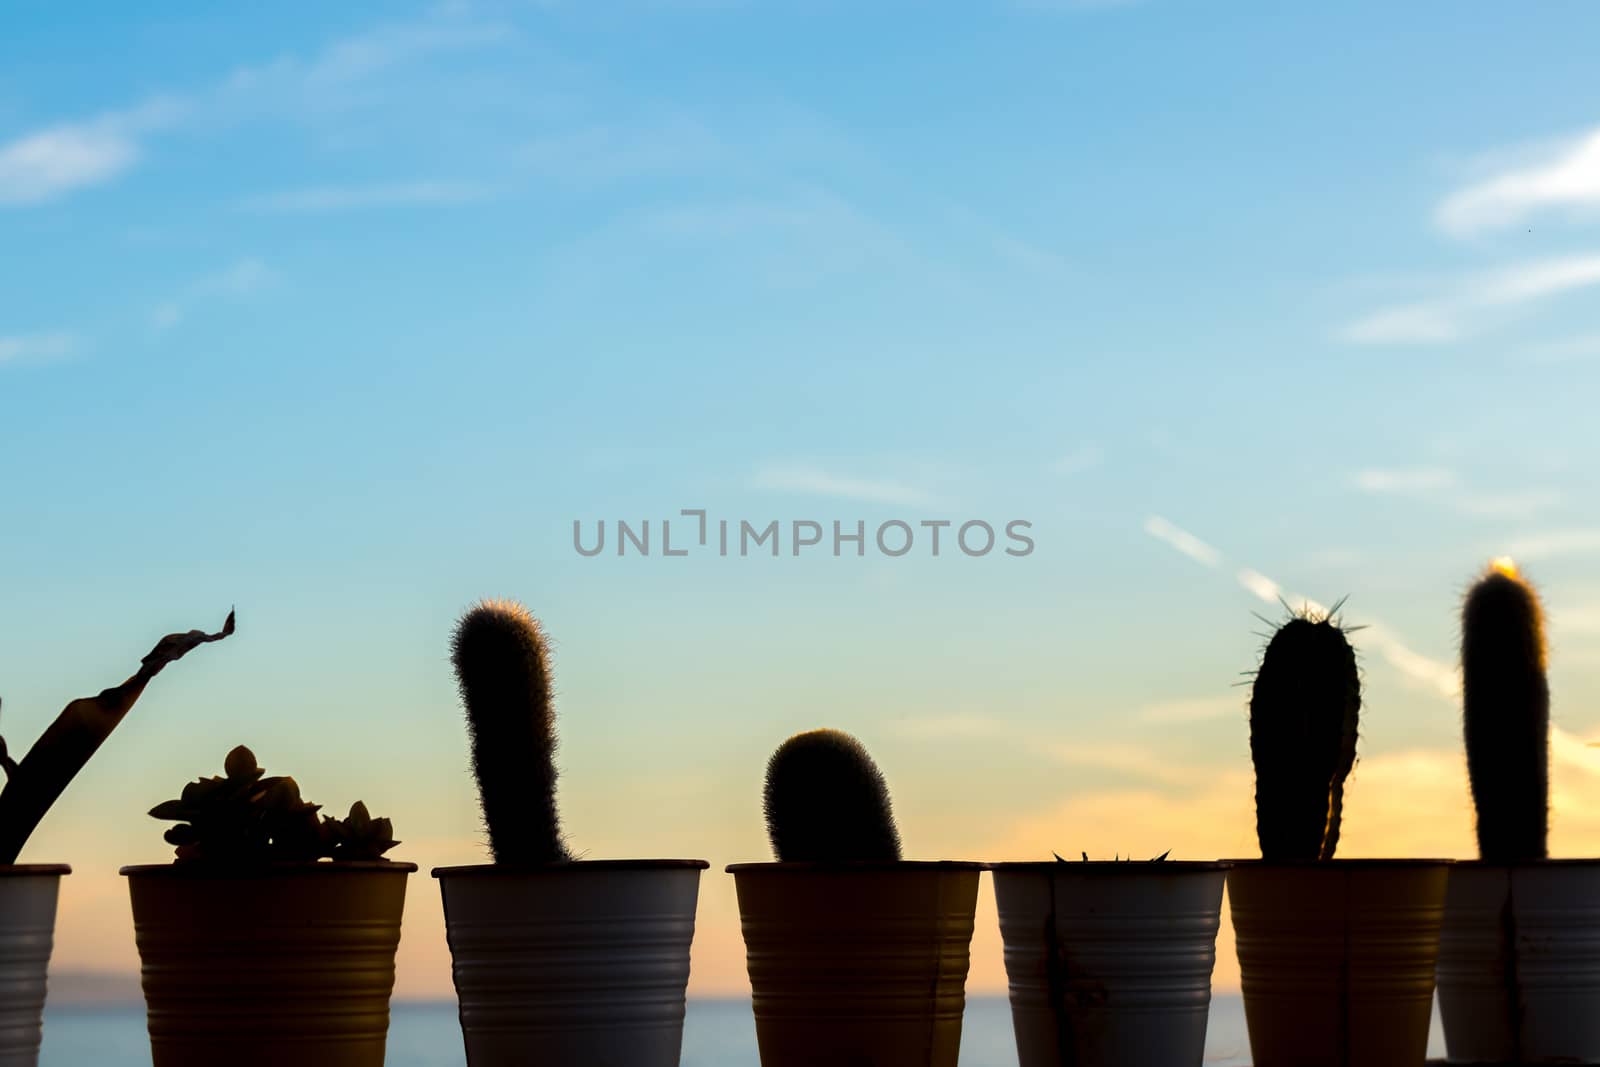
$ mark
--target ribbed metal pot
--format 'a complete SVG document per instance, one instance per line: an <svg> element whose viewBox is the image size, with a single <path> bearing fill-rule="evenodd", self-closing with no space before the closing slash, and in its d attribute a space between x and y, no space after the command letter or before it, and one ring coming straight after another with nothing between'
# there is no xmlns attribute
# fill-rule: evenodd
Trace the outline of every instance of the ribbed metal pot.
<svg viewBox="0 0 1600 1067"><path fill-rule="evenodd" d="M642 860L634 861L583 861L533 868L487 865L436 869L440 884L467 1059L469 1067L676 1067L679 1060L700 874L709 864L701 860Z"/></svg>
<svg viewBox="0 0 1600 1067"><path fill-rule="evenodd" d="M365 863L306 863L234 868L189 863L122 868L128 878L155 1067L382 1067L406 884L414 863Z"/></svg>
<svg viewBox="0 0 1600 1067"><path fill-rule="evenodd" d="M1254 1067L1417 1067L1424 1064L1449 863L1442 860L1337 860L1297 865L1239 860L1226 876L1235 935Z"/></svg>
<svg viewBox="0 0 1600 1067"><path fill-rule="evenodd" d="M900 862L843 864L773 863L731 865L727 870L734 875L746 949L760 1057L764 1067L955 1067L959 1050L965 985L981 864Z"/></svg>
<svg viewBox="0 0 1600 1067"><path fill-rule="evenodd" d="M1164 1067L1200 1067L1203 1057L1226 863L1158 862L1001 863L992 867L1020 1067L1133 1067L1148 1064Z"/></svg>
<svg viewBox="0 0 1600 1067"><path fill-rule="evenodd" d="M32 1067L37 1063L42 1035L42 1014L46 998L48 965L52 949L60 878L71 871L67 865L28 864L0 866L0 1067Z"/></svg>
<svg viewBox="0 0 1600 1067"><path fill-rule="evenodd" d="M1449 1060L1458 1063L1600 1063L1600 860L1550 860L1511 866L1461 862L1451 867L1437 972L1439 1000Z"/></svg>

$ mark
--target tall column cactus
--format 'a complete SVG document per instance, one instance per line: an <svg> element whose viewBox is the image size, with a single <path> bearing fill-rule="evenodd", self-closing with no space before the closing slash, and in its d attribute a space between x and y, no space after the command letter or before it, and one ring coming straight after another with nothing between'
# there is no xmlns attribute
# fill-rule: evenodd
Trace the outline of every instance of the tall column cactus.
<svg viewBox="0 0 1600 1067"><path fill-rule="evenodd" d="M1339 840L1344 783L1355 762L1361 693L1356 656L1334 612L1323 615L1301 613L1282 624L1269 640L1254 680L1250 704L1251 753L1255 769L1257 832L1263 858L1270 861L1331 860Z"/></svg>
<svg viewBox="0 0 1600 1067"><path fill-rule="evenodd" d="M520 604L506 600L486 600L471 608L458 623L452 640L452 659L468 720L472 763L495 864L542 865L571 859L561 834L556 803L555 737L548 653L540 623Z"/></svg>
<svg viewBox="0 0 1600 1067"><path fill-rule="evenodd" d="M1476 828L1480 857L1488 862L1509 863L1546 858L1548 829L1549 697L1542 611L1538 595L1508 560L1497 560L1473 585L1463 602L1461 659L1463 672L1464 730L1471 793L1477 814Z"/></svg>
<svg viewBox="0 0 1600 1067"><path fill-rule="evenodd" d="M819 729L792 736L773 753L767 767L764 795L764 808L772 849L778 861L899 861L901 845L885 780L862 744L848 733L830 729Z"/></svg>

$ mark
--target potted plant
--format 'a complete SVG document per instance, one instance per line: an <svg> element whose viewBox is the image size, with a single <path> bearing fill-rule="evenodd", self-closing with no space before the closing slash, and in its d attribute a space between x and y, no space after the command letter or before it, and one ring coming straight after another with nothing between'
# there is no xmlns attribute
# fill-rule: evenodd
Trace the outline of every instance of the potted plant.
<svg viewBox="0 0 1600 1067"><path fill-rule="evenodd" d="M36 1063L42 1034L42 1018L60 877L71 871L65 864L16 864L17 856L49 808L134 705L146 686L166 666L201 644L222 639L235 630L231 611L221 632L210 634L195 630L162 638L129 679L92 697L71 701L19 763L9 755L4 739L0 739L0 765L7 779L0 793L0 971L7 979L0 986L0 1063L23 1065Z"/></svg>
<svg viewBox="0 0 1600 1067"><path fill-rule="evenodd" d="M1600 860L1548 860L1549 697L1542 611L1537 594L1508 560L1497 560L1471 588L1463 604L1461 656L1464 688L1464 737L1480 860L1452 866L1438 966L1439 1000L1449 1059L1455 1063L1600 1063L1600 916L1593 903L1600 894Z"/></svg>
<svg viewBox="0 0 1600 1067"><path fill-rule="evenodd" d="M969 952L981 863L904 862L885 781L863 747L852 736L833 730L818 730L791 737L770 758L765 783L765 812L776 863L732 864L745 942L760 1056L763 1067L815 1067L821 1063L868 1067L955 1067L959 1050Z"/></svg>
<svg viewBox="0 0 1600 1067"><path fill-rule="evenodd" d="M454 631L452 658L467 716L471 753L493 864L434 869L440 883L467 1059L472 1066L538 1064L542 1067L675 1067L679 1058L700 872L709 865L703 860L577 860L561 835L555 799L554 721L547 647L540 625L520 604L487 600L468 611Z"/></svg>
<svg viewBox="0 0 1600 1067"><path fill-rule="evenodd" d="M1256 1067L1417 1067L1424 1062L1448 867L1442 860L1336 860L1345 780L1355 761L1361 693L1356 656L1336 616L1333 612L1292 616L1271 636L1254 679L1250 703L1251 752L1256 774L1256 820L1262 860L1236 862L1226 875L1252 1054Z"/></svg>
<svg viewBox="0 0 1600 1067"><path fill-rule="evenodd" d="M382 858L395 843L389 819L373 818L359 801L342 820L319 815L319 806L303 800L294 778L266 776L249 749L240 745L226 755L223 776L201 778L150 811L155 818L178 821L164 836L177 850L171 864L123 867L130 891L154 1067L225 1067L231 1065L318 1067L382 1067L407 877L417 867Z"/></svg>
<svg viewBox="0 0 1600 1067"><path fill-rule="evenodd" d="M1228 864L1217 862L1172 862L1164 854L1150 862L1080 862L998 863L992 867L1020 1067L1119 1067L1126 1064L1200 1065L1203 1059L1221 901Z"/></svg>

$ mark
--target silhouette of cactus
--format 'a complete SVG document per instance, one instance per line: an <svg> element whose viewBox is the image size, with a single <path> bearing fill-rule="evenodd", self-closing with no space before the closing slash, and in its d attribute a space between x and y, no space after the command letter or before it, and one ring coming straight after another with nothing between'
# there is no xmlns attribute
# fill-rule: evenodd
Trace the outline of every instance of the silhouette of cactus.
<svg viewBox="0 0 1600 1067"><path fill-rule="evenodd" d="M10 757L5 741L0 738L0 765L6 776L6 785L0 792L0 865L12 864L44 815L91 757L132 708L150 681L170 664L202 644L221 640L235 631L235 615L231 610L221 631L212 634L197 630L166 635L141 661L139 669L125 681L96 695L71 701L19 762Z"/></svg>
<svg viewBox="0 0 1600 1067"><path fill-rule="evenodd" d="M266 777L251 750L242 745L231 750L224 761L225 776L201 778L185 786L179 798L163 802L149 812L155 818L180 822L166 831L164 839L175 846L178 860L237 863L312 861L326 856L337 861L376 860L396 844L389 819L372 819L363 803L357 802L346 820L317 816L321 806L304 801L293 777Z"/></svg>
<svg viewBox="0 0 1600 1067"><path fill-rule="evenodd" d="M1471 792L1477 815L1476 828L1480 857L1487 862L1509 863L1546 858L1548 823L1549 703L1542 611L1537 594L1508 560L1495 561L1467 594L1463 605L1461 650L1464 688L1464 732Z"/></svg>
<svg viewBox="0 0 1600 1067"><path fill-rule="evenodd" d="M1303 612L1284 622L1269 640L1254 680L1250 704L1251 753L1256 775L1257 832L1263 859L1275 861L1332 859L1338 844L1344 783L1355 762L1360 700L1360 678L1354 652L1336 616L1338 605L1326 614Z"/></svg>
<svg viewBox="0 0 1600 1067"><path fill-rule="evenodd" d="M546 642L538 621L521 605L507 600L487 600L471 608L459 622L452 641L452 658L469 727L472 763L495 864L540 865L571 859L561 834L555 796L556 774L553 758L556 743Z"/></svg>
<svg viewBox="0 0 1600 1067"><path fill-rule="evenodd" d="M901 844L885 780L863 746L853 737L838 730L820 729L792 736L777 749L768 762L764 795L764 809L774 854L779 861L895 861L901 858Z"/></svg>

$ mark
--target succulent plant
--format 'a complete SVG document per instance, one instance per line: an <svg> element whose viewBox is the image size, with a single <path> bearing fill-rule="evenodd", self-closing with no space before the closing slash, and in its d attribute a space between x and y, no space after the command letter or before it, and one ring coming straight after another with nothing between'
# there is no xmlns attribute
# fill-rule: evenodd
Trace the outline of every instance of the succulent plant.
<svg viewBox="0 0 1600 1067"><path fill-rule="evenodd" d="M1257 834L1263 858L1272 861L1331 860L1339 840L1344 783L1355 762L1361 691L1356 655L1337 616L1337 606L1326 613L1302 612L1283 622L1269 640L1254 678L1250 707L1251 752L1256 776Z"/></svg>
<svg viewBox="0 0 1600 1067"><path fill-rule="evenodd" d="M553 760L556 743L547 647L539 622L520 604L506 600L486 600L472 607L457 624L452 640L452 659L469 727L472 763L494 863L538 866L571 859L561 833L555 795L557 774Z"/></svg>
<svg viewBox="0 0 1600 1067"><path fill-rule="evenodd" d="M1145 862L1164 862L1168 860L1171 850L1169 849L1161 854ZM1135 862L1132 856L1125 858L1116 853L1112 862ZM1051 853L1057 862L1065 864L1070 862L1058 853ZM1081 862L1091 862L1085 850L1081 855Z"/></svg>
<svg viewBox="0 0 1600 1067"><path fill-rule="evenodd" d="M201 778L186 785L179 798L162 802L149 812L152 817L179 822L165 832L164 839L175 846L178 860L221 863L306 862L326 857L338 861L377 860L395 844L389 819L372 819L363 803L356 802L348 819L318 818L320 806L304 800L293 777L265 775L251 750L241 745L230 751L224 762L224 776Z"/></svg>
<svg viewBox="0 0 1600 1067"><path fill-rule="evenodd" d="M833 729L819 729L795 735L783 743L770 758L766 772L764 807L771 845L779 861L895 861L901 858L901 845L885 780L864 747L853 736Z"/></svg>
<svg viewBox="0 0 1600 1067"><path fill-rule="evenodd" d="M0 738L0 766L6 774L6 785L0 792L0 864L12 864L44 815L91 757L132 708L150 681L165 667L202 644L221 640L235 631L235 615L231 610L221 631L214 633L192 630L163 637L141 661L139 669L125 681L94 696L71 701L19 762L11 757L4 740Z"/></svg>
<svg viewBox="0 0 1600 1067"><path fill-rule="evenodd" d="M1538 595L1508 560L1496 560L1465 596L1462 613L1462 656L1465 740L1471 793L1477 814L1476 828L1480 857L1489 862L1510 863L1546 858L1548 827L1549 702L1542 611Z"/></svg>

